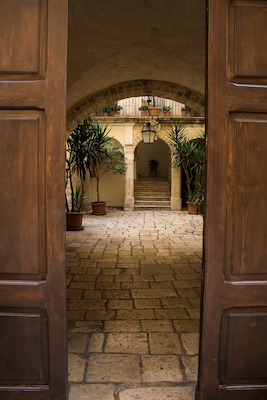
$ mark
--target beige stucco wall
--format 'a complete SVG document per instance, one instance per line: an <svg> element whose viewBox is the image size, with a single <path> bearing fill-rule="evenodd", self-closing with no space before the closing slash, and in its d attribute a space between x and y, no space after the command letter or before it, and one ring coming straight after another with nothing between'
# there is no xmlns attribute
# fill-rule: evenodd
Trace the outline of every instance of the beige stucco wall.
<svg viewBox="0 0 267 400"><path fill-rule="evenodd" d="M100 184L99 188L100 194L100 201L106 201L106 205L112 207L123 207L124 199L124 195L125 177L120 174L113 174L111 171L103 176L100 180ZM91 178L91 186L90 190L91 194L91 201L97 201L96 192L96 178Z"/></svg>

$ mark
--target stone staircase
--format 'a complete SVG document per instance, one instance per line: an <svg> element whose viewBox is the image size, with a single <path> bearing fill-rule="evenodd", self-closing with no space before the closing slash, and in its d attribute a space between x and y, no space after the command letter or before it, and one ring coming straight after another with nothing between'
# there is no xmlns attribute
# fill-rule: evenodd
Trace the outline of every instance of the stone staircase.
<svg viewBox="0 0 267 400"><path fill-rule="evenodd" d="M135 188L135 210L170 210L170 195L171 197L170 188L170 184L168 180L157 178L140 178L136 181Z"/></svg>

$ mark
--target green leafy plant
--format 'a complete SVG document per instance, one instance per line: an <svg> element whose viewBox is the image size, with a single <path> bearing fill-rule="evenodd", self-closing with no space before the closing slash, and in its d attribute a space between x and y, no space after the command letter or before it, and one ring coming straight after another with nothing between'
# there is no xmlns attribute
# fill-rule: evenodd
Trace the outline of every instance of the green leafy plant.
<svg viewBox="0 0 267 400"><path fill-rule="evenodd" d="M85 179L88 172L97 176L100 172L100 166L104 165L112 155L109 151L109 145L113 139L108 136L109 131L106 126L101 127L97 121L87 118L72 131L70 136L67 141L66 177L66 188L69 181L71 196L71 212L80 212L85 204L85 192ZM68 200L66 195L66 208L68 212L69 210ZM74 184L78 177L79 183ZM77 175L76 179L74 179L74 175Z"/></svg>
<svg viewBox="0 0 267 400"><path fill-rule="evenodd" d="M169 112L170 111L172 107L170 106L163 106L162 109L163 112Z"/></svg>
<svg viewBox="0 0 267 400"><path fill-rule="evenodd" d="M86 192L82 190L81 186L77 186L74 191L73 201L74 203L74 210L80 211L86 204L87 200L87 198L85 194Z"/></svg>
<svg viewBox="0 0 267 400"><path fill-rule="evenodd" d="M186 112L190 112L191 110L192 109L188 106L183 106L181 110Z"/></svg>
<svg viewBox="0 0 267 400"><path fill-rule="evenodd" d="M107 113L113 112L117 112L123 109L123 107L117 104L113 104L106 106L100 109L100 111Z"/></svg>
<svg viewBox="0 0 267 400"><path fill-rule="evenodd" d="M198 213L199 211L202 215L204 212L204 202L205 198L204 189L204 183L197 182L195 183L196 189L196 190L193 202L197 207Z"/></svg>
<svg viewBox="0 0 267 400"><path fill-rule="evenodd" d="M196 182L203 184L203 172L205 164L205 141L203 133L201 137L196 139L191 140L186 137L186 132L184 128L176 123L172 130L168 133L168 137L170 141L172 149L172 161L174 167L182 167L186 176L186 182L188 194L188 200L194 202L195 196L195 188Z"/></svg>
<svg viewBox="0 0 267 400"><path fill-rule="evenodd" d="M110 111L118 112L119 111L123 109L123 107L117 104L112 105L110 107Z"/></svg>
<svg viewBox="0 0 267 400"><path fill-rule="evenodd" d="M91 164L95 162L95 149L94 137L92 129L92 121L90 117L78 125L71 133L67 141L66 148L67 155L66 160L66 181L65 185L66 189L69 182L70 188L71 207L70 209L66 194L66 210L73 212L80 212L84 204L85 190L85 179ZM75 189L74 183L74 175L78 175L79 183ZM80 185L80 191L78 188Z"/></svg>
<svg viewBox="0 0 267 400"><path fill-rule="evenodd" d="M148 111L148 106L147 105L143 105L139 107L139 110L142 111Z"/></svg>

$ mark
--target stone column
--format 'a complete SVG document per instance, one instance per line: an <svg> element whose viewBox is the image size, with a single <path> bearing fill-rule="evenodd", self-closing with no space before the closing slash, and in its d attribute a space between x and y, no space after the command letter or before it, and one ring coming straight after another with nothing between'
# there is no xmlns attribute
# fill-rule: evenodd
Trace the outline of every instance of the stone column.
<svg viewBox="0 0 267 400"><path fill-rule="evenodd" d="M133 129L134 123L125 124L125 160L127 164L127 168L125 176L125 186L124 209L126 211L130 211L134 210L134 201L135 203L134 194L134 180L135 176L134 165L134 160L133 137Z"/></svg>
<svg viewBox="0 0 267 400"><path fill-rule="evenodd" d="M134 194L134 155L133 153L131 154L126 154L125 156L125 160L127 164L127 170L125 176L125 189L124 206L124 210L127 211L132 211L134 208L134 201L135 203Z"/></svg>
<svg viewBox="0 0 267 400"><path fill-rule="evenodd" d="M182 210L181 187L181 176L182 176L181 172L181 168L173 168L172 166L171 171L171 210L174 211L178 211Z"/></svg>

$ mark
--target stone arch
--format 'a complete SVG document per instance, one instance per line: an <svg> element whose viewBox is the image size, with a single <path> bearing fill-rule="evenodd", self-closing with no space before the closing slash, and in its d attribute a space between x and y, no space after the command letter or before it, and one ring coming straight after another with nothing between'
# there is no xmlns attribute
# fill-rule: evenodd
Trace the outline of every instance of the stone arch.
<svg viewBox="0 0 267 400"><path fill-rule="evenodd" d="M120 141L119 139L112 137L112 142L117 142L121 148L122 153L125 154L125 149L123 145Z"/></svg>
<svg viewBox="0 0 267 400"><path fill-rule="evenodd" d="M140 128L140 132L134 135L133 146L133 152L134 152L138 144L143 140L141 130ZM171 151L170 142L166 136L162 131L158 131L160 132L157 132L157 137L166 143L166 144L169 148Z"/></svg>
<svg viewBox="0 0 267 400"><path fill-rule="evenodd" d="M169 82L153 80L134 80L132 81L122 82L92 94L78 103L67 111L67 131L69 132L92 113L101 108L125 98L141 96L148 94L152 96L158 96L180 102L190 107L197 112L204 113L205 107L205 99L204 95L178 84Z"/></svg>

